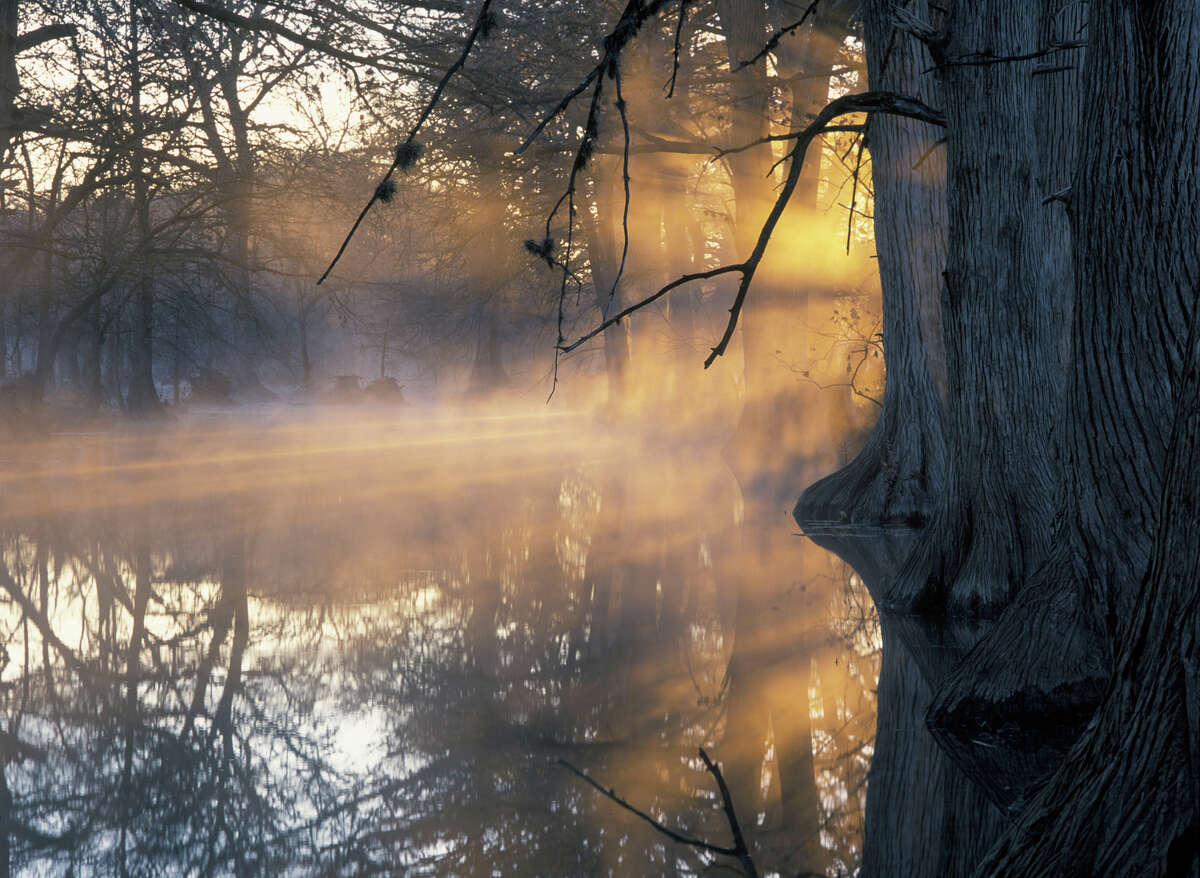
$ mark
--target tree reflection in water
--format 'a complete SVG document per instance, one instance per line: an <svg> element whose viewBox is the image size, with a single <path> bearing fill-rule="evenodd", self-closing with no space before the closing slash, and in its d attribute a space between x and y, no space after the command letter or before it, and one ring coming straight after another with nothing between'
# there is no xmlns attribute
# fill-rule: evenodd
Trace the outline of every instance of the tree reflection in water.
<svg viewBox="0 0 1200 878"><path fill-rule="evenodd" d="M0 868L5 874L468 875L687 875L713 870L713 858L668 841L554 765L565 758L681 832L728 845L728 826L696 748L710 747L726 773L761 874L853 874L862 857L866 773L873 749L880 635L862 583L838 560L794 536L781 515L778 553L742 538L736 484L711 447L667 455L650 440L605 435L570 418L460 419L408 427L385 424L280 423L269 429L217 423L162 433L3 448L0 576L1 700Z"/></svg>

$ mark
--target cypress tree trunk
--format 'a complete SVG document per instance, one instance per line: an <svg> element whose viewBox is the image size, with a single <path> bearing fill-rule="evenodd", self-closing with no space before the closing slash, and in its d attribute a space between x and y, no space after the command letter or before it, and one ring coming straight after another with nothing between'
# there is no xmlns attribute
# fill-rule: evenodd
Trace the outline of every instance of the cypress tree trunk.
<svg viewBox="0 0 1200 878"><path fill-rule="evenodd" d="M143 264L136 281L136 292L134 300L133 334L130 352L131 371L128 404L130 413L139 417L162 412L154 382L153 370L154 285L148 264ZM144 128L141 103L142 93L138 17L139 11L135 1L131 0L129 7L130 34L130 61L132 81L132 114L135 143L132 153L132 174L134 182L138 227L143 243L147 243L151 235L150 212L150 199L145 156L142 146L141 133Z"/></svg>
<svg viewBox="0 0 1200 878"><path fill-rule="evenodd" d="M949 40L933 60L942 62L942 94L947 122L947 198L949 230L942 310L948 366L947 481L933 516L887 599L896 605L939 614L998 615L1046 556L1053 510L1050 440L1055 408L1058 349L1053 330L1052 290L1046 283L1042 196L1037 190L1038 146L1032 61L985 64L965 64L983 50L998 56L1018 55L1037 42L1039 17L1037 6L1014 8L1005 0L988 0L967 11L958 6L945 25Z"/></svg>
<svg viewBox="0 0 1200 878"><path fill-rule="evenodd" d="M1055 769L1083 728L1101 697L1109 667L1108 648L1081 600L1080 591L1089 573L1073 528L1078 516L1069 472L1062 472L1050 554L1044 565L1034 573L996 627L943 684L930 710L930 724L942 743L967 772L1000 806L1011 807ZM1038 189L1050 199L1059 200L1068 188L1077 164L1083 97L1080 68L1084 60L1082 48L1048 55L1032 73L1036 91L1039 153ZM1070 376L1074 272L1068 211L1060 204L1047 201L1043 217L1045 263L1043 270L1059 352L1058 374ZM1066 0L1044 0L1040 9L1040 46L1079 43L1087 34L1088 6ZM1079 432L1061 417L1053 435L1052 454L1060 464L1073 460ZM1066 412L1069 379L1057 380L1060 410Z"/></svg>
<svg viewBox="0 0 1200 878"><path fill-rule="evenodd" d="M863 448L850 464L806 489L793 511L798 522L921 522L927 519L944 480L945 450L939 393L944 395L946 379L939 298L946 253L945 150L936 144L945 132L925 123L881 115L871 118L867 135L875 197L875 235L882 294L887 376L881 415ZM930 62L924 45L893 26L892 3L868 0L863 5L867 68L871 88L911 95L934 107L942 104L936 79L924 73ZM932 12L926 0L914 0L906 6L922 17Z"/></svg>
<svg viewBox="0 0 1200 878"><path fill-rule="evenodd" d="M1200 182L1196 176L1200 153L1194 122L1200 112L1200 10L1184 0L1126 1L1093 6L1085 75L1085 132L1070 202L1074 239L1076 287L1072 376L1065 419L1072 457L1063 493L1074 499L1064 536L1083 575L1046 583L1047 592L1075 590L1116 667L1099 711L1053 777L1022 809L1013 830L993 852L980 875L1197 875L1197 743L1196 636L1200 530L1200 377L1197 371L1196 280L1200 257ZM1039 720L1037 715L1022 718L1027 728Z"/></svg>

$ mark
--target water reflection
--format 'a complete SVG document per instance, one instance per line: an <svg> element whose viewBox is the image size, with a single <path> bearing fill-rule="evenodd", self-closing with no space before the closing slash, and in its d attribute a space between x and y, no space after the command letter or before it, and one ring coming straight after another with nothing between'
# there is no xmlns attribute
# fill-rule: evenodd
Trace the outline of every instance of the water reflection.
<svg viewBox="0 0 1200 878"><path fill-rule="evenodd" d="M554 763L564 758L686 834L727 845L729 830L696 748L708 746L723 767L761 874L850 875L861 865L867 769L873 752L880 637L868 594L845 564L796 536L784 515L768 534L740 527L742 497L716 449L642 437L565 415L366 422L289 417L272 422L194 421L169 431L57 439L0 449L0 697L1 701L0 868L5 874L468 875L695 875L732 865L673 843L613 806Z"/></svg>

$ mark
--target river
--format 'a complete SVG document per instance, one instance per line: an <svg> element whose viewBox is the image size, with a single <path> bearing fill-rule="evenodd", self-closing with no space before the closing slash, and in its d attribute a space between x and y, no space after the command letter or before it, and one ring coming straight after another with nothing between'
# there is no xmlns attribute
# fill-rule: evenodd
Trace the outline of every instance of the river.
<svg viewBox="0 0 1200 878"><path fill-rule="evenodd" d="M194 875L627 876L719 874L736 859L673 840L580 779L574 768L679 834L720 847L733 845L715 774L700 759L701 747L715 760L760 875L854 875L862 866L868 771L874 751L882 637L868 592L851 567L799 535L784 513L771 541L744 534L741 495L716 446L568 413L265 411L251 417L215 411L151 429L68 435L0 447L0 751L0 859L4 875Z"/></svg>

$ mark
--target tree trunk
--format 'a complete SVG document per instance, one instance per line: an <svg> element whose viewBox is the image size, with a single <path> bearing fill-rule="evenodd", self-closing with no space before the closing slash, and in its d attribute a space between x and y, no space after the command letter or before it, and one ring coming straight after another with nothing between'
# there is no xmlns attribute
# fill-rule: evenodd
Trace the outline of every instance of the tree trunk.
<svg viewBox="0 0 1200 878"><path fill-rule="evenodd" d="M8 152L13 140L20 130L17 115L16 99L20 92L20 81L16 63L19 20L19 0L0 0L0 165L8 165Z"/></svg>
<svg viewBox="0 0 1200 878"><path fill-rule="evenodd" d="M312 366L309 348L309 340L308 336L310 311L306 302L301 282L297 281L296 290L297 312L302 385L305 392L311 391L312 373Z"/></svg>
<svg viewBox="0 0 1200 878"><path fill-rule="evenodd" d="M486 396L507 389L510 385L510 380L503 366L497 321L494 313L488 309L477 345L469 383L469 393Z"/></svg>
<svg viewBox="0 0 1200 878"><path fill-rule="evenodd" d="M153 377L154 284L150 269L151 260L145 259L137 276L134 303L133 333L130 354L131 367L128 406L130 413L137 417L163 413ZM132 121L135 144L131 154L139 235L144 246L148 244L151 237L149 184L141 133L145 125L142 109L141 56L139 41L139 10L135 0L129 0Z"/></svg>
<svg viewBox="0 0 1200 878"><path fill-rule="evenodd" d="M623 238L620 227L620 217L623 212L623 193L618 201L617 191L619 174L617 161L599 156L596 161L597 173L593 202L596 215L594 221L585 213L583 229L591 269L594 299L602 318L621 309L628 301L624 283L617 284L617 274L620 263ZM608 405L614 409L629 402L632 350L631 321L624 321L604 333L605 368L608 387Z"/></svg>
<svg viewBox="0 0 1200 878"><path fill-rule="evenodd" d="M118 314L113 320L107 339L107 371L105 377L105 388L109 398L115 406L119 408L123 407L123 399L121 369L122 354L120 318Z"/></svg>
<svg viewBox="0 0 1200 878"><path fill-rule="evenodd" d="M4 299L0 299L0 382L6 381L8 374L8 336L7 315L8 307L7 303Z"/></svg>
<svg viewBox="0 0 1200 878"><path fill-rule="evenodd" d="M1047 555L1052 518L1053 470L1049 447L1057 397L1056 367L1059 355L1050 306L1055 289L1047 286L1043 227L1046 208L1036 187L1038 166L1037 111L1031 61L978 65L954 64L985 48L997 55L1018 55L1037 42L1040 21L1036 5L1014 10L1006 0L989 0L971 11L950 16L944 54L943 87L947 132L949 237L943 288L943 319L948 365L948 477L934 514L887 599L895 605L940 615L997 616Z"/></svg>
<svg viewBox="0 0 1200 878"><path fill-rule="evenodd" d="M102 359L107 325L103 323L99 300L92 307L89 343L86 348L86 360L84 370L84 392L93 405L98 406L103 397Z"/></svg>
<svg viewBox="0 0 1200 878"><path fill-rule="evenodd" d="M1200 184L1194 172L1200 157L1193 121L1200 112L1200 61L1192 49L1200 40L1200 9L1181 0L1135 3L1093 4L1084 81L1085 113L1079 163L1070 198L1076 283L1072 370L1065 422L1072 457L1064 492L1071 500L1062 538L1079 566L1079 574L1030 583L1050 595L1077 596L1117 668L1099 710L1052 779L1022 810L1013 829L980 871L980 875L1198 875L1196 755L1200 706L1195 686L1200 497L1200 376L1197 372L1196 266L1200 264ZM1011 718L1027 729L1045 721L1037 713Z"/></svg>
<svg viewBox="0 0 1200 878"><path fill-rule="evenodd" d="M919 524L928 519L944 482L945 452L942 406L947 380L939 296L946 259L945 147L937 145L945 132L926 123L880 115L871 117L867 137L875 199L874 233L882 293L883 327L887 374L881 414L865 445L850 464L806 489L796 505L794 515L799 522L882 522ZM925 72L930 64L925 46L893 25L892 4L881 0L865 0L863 7L867 69L871 88L911 95L934 107L942 104L937 80ZM928 0L914 0L905 7L925 18L934 12Z"/></svg>

